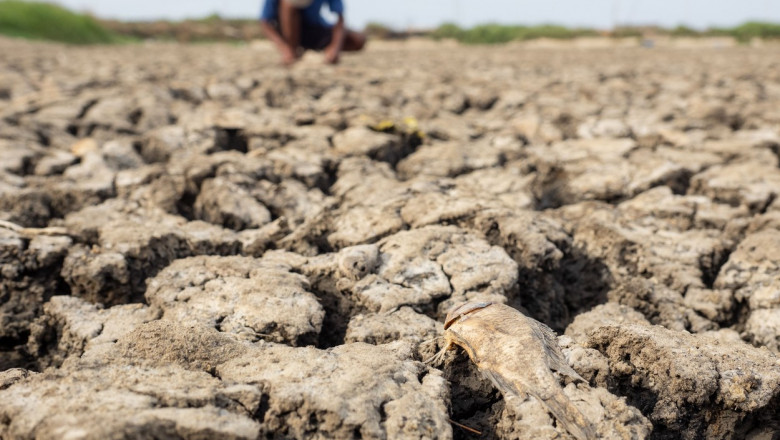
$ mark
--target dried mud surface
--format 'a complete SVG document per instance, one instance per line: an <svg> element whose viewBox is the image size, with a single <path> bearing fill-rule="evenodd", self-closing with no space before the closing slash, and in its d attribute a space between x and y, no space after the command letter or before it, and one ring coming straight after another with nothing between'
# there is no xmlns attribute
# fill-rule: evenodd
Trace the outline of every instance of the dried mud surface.
<svg viewBox="0 0 780 440"><path fill-rule="evenodd" d="M473 299L505 303L554 328L566 360L585 382L564 384L563 392L604 439L772 439L780 433L780 53L775 48L627 49L461 48L442 45L378 46L331 69L310 58L291 70L281 69L269 49L212 45L184 46L157 44L83 49L0 39L0 222L0 400L0 439L201 438L426 438L573 439L534 397L506 400L460 351L438 367L424 364L441 346L442 320L452 305Z"/></svg>

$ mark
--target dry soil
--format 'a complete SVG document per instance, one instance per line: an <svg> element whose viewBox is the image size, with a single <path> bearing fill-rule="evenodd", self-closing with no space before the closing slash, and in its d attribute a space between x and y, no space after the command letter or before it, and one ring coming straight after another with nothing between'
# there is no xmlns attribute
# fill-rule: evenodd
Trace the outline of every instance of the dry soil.
<svg viewBox="0 0 780 440"><path fill-rule="evenodd" d="M312 55L290 70L277 66L277 56L267 47L155 44L82 48L0 39L0 397L0 439L207 438L428 438L571 439L570 433L533 397L506 400L460 351L434 367L422 363L441 348L442 322L451 306L473 299L504 303L555 329L565 359L585 383L561 383L564 393L604 439L772 439L780 435L780 52L777 47L597 48L503 46L466 48L445 44L378 45L331 68Z"/></svg>

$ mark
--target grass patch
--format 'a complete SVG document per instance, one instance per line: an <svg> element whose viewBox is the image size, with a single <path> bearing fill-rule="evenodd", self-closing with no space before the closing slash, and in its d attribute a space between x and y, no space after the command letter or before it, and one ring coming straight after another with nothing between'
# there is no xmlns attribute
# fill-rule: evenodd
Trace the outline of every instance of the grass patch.
<svg viewBox="0 0 780 440"><path fill-rule="evenodd" d="M95 18L82 14L77 14L59 6L45 3L6 0L0 2L0 34L16 37L48 40L72 44L100 44L113 43L121 41L119 37L107 30Z"/></svg>
<svg viewBox="0 0 780 440"><path fill-rule="evenodd" d="M736 39L741 42L747 42L755 38L766 39L780 39L780 24L767 23L763 22L748 22L732 29L730 29L730 34Z"/></svg>
<svg viewBox="0 0 780 440"><path fill-rule="evenodd" d="M463 29L454 24L449 23L441 26L432 32L431 36L437 39L450 38L466 44L497 44L542 38L559 39L570 39L578 37L599 35L596 31L589 29L569 28L562 26L548 24L536 26L518 26L491 24L480 25L469 29Z"/></svg>
<svg viewBox="0 0 780 440"><path fill-rule="evenodd" d="M605 34L593 29L581 28L570 28L554 25L528 26L517 26L493 24L478 25L472 28L465 29L451 23L445 24L440 26L428 34L433 39L453 39L465 44L499 44L515 41L521 41L541 38L560 39L571 39L579 37L606 35L616 38L641 38L649 36L669 36L673 38L690 37L706 37L725 36L732 37L738 41L744 43L756 39L780 39L780 24L760 22L750 22L731 28L712 28L704 30L699 30L681 25L671 29L654 26L633 27L629 26L618 27Z"/></svg>
<svg viewBox="0 0 780 440"><path fill-rule="evenodd" d="M671 36L676 37L695 37L700 36L700 32L696 31L696 30L689 27L682 25L680 25L668 31Z"/></svg>

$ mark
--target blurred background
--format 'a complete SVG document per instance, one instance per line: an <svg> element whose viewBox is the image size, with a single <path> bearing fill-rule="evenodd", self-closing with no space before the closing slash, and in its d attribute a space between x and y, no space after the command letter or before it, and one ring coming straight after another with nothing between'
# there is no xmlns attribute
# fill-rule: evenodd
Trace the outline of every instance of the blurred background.
<svg viewBox="0 0 780 440"><path fill-rule="evenodd" d="M569 38L592 35L627 37L667 34L674 36L731 36L740 41L749 41L754 38L780 38L780 2L772 0L608 0L559 0L544 2L520 0L399 0L388 2L358 0L347 2L347 22L352 28L368 30L374 38L406 38L414 36L430 36L436 38L454 38L467 43L496 43L537 38ZM162 2L154 0L61 0L51 5L13 0L0 2L0 30L2 34L60 40L68 42L101 42L113 39L169 39L183 41L231 40L248 41L261 38L256 22L262 0L193 0L186 2ZM50 26L51 20L60 24L56 27Z"/></svg>

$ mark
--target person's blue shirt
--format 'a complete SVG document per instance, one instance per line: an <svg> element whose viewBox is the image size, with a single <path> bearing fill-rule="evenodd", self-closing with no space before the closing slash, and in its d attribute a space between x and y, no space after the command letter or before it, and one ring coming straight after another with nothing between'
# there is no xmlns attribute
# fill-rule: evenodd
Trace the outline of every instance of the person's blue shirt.
<svg viewBox="0 0 780 440"><path fill-rule="evenodd" d="M321 15L322 6L327 3L331 12L338 14L344 14L344 8L342 0L314 0L311 5L302 10L302 19L305 23L317 25L330 28L331 24ZM260 18L265 21L278 21L279 0L266 0Z"/></svg>

